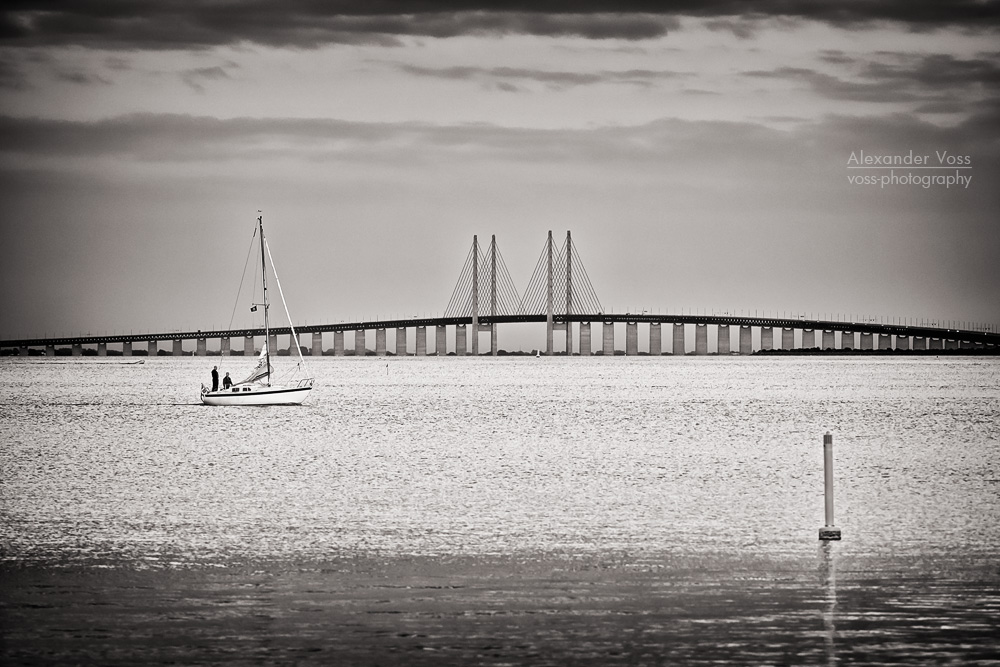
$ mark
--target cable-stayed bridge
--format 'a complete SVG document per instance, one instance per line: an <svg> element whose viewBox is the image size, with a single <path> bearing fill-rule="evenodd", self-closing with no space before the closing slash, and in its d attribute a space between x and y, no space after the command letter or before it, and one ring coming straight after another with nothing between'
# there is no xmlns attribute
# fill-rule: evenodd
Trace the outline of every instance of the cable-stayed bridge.
<svg viewBox="0 0 1000 667"><path fill-rule="evenodd" d="M530 322L546 323L545 354L616 355L616 324L625 323L625 355L639 355L639 325L649 337L644 355L686 354L692 331L695 354L751 354L757 350L830 349L877 350L932 350L965 349L995 352L1000 344L1000 333L990 326L960 328L925 323L854 321L777 317L667 313L606 313L588 276L570 231L558 246L550 231L523 295L519 293L493 237L484 250L475 236L443 316L435 317L315 324L292 327L270 328L269 349L279 351L278 337L286 338L289 351L298 343L306 355L388 355L386 331L395 330L394 355L479 355L480 333L490 333L490 355L499 354L499 325ZM133 355L240 354L231 345L233 339L243 339L242 354L255 354L257 340L264 341L264 327L253 329L50 337L0 341L0 348L5 354L36 355L107 355L112 344L111 354ZM353 334L353 348L345 347L345 333ZM368 347L368 331L374 331L374 350ZM409 331L414 330L415 346L408 346ZM556 332L560 332L563 345L556 351ZM713 328L714 347L709 348L709 328ZM194 349L183 345L193 339ZM169 343L169 349L160 349L163 342ZM332 349L325 346L332 336Z"/></svg>

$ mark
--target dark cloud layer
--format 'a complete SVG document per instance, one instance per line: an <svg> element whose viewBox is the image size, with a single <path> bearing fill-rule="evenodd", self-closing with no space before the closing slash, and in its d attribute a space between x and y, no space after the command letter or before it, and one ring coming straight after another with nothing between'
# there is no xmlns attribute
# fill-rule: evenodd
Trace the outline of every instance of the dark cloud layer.
<svg viewBox="0 0 1000 667"><path fill-rule="evenodd" d="M457 66L445 68L429 68L403 64L398 64L399 69L409 74L419 76L445 79L478 81L509 90L516 90L515 82L532 82L555 88L602 84L622 84L640 86L648 86L659 80L678 78L685 74L666 70L655 70L637 69L613 71L581 72L556 71L525 68L498 67L486 68L467 66Z"/></svg>
<svg viewBox="0 0 1000 667"><path fill-rule="evenodd" d="M627 155L630 161L688 158L703 152L726 155L732 145L753 146L755 154L766 155L780 148L792 154L798 146L815 144L819 132L848 128L835 143L826 138L820 144L837 145L847 156L859 137L879 137L886 150L911 144L918 137L952 150L976 153L981 161L1000 161L1000 147L983 141L1000 125L1000 99L975 104L966 121L944 128L903 113L880 118L832 116L819 123L803 123L791 134L750 122L691 121L664 119L636 126L610 126L586 129L551 129L513 128L483 123L444 125L415 122L382 123L315 118L243 118L225 119L177 114L135 114L94 121L76 121L0 116L0 154L19 162L23 158L125 158L140 161L208 161L238 159L268 159L277 151L302 160L373 159L418 159L429 151L451 151L493 159L506 157L516 161L566 161L614 159Z"/></svg>
<svg viewBox="0 0 1000 667"><path fill-rule="evenodd" d="M116 49L195 48L247 42L268 45L310 48L333 43L377 43L391 45L400 36L449 37L471 34L519 34L639 40L658 37L679 26L681 17L706 18L712 26L749 37L755 23L763 19L812 20L848 28L887 20L900 23L915 31L957 25L967 29L996 29L1000 23L1000 0L957 0L950 2L923 0L816 0L808 3L789 0L684 0L666 3L645 0L568 2L558 0L494 2L433 1L315 2L311 0L290 0L278 3L261 0L220 3L189 3L176 0L145 2L138 0L89 0L62 4L33 0L12 0L0 13L0 44L23 46L67 44Z"/></svg>
<svg viewBox="0 0 1000 667"><path fill-rule="evenodd" d="M835 52L825 52L820 58L826 62L838 65L849 65L853 71L851 78L839 77L813 69L785 67L767 71L753 71L744 73L749 77L791 80L804 83L822 97L829 99L877 103L922 102L925 108L941 112L957 103L965 106L967 111L971 102L1000 97L1000 58L985 58L962 59L946 54L921 55L882 53L883 61L867 62Z"/></svg>
<svg viewBox="0 0 1000 667"><path fill-rule="evenodd" d="M444 125L415 122L384 123L314 118L243 118L225 119L177 114L135 114L94 121L76 121L0 116L0 154L19 164L26 158L54 158L53 165L67 158L90 160L110 159L143 162L205 163L230 160L251 161L285 157L295 161L368 161L410 165L444 153L475 160L503 160L522 163L600 163L624 159L634 163L662 163L666 159L689 159L704 151L716 154L727 151L735 143L752 146L761 155L772 153L779 144L788 150L791 138L755 123L699 122L665 119L637 126L610 126L586 129L547 129L508 127L484 123Z"/></svg>

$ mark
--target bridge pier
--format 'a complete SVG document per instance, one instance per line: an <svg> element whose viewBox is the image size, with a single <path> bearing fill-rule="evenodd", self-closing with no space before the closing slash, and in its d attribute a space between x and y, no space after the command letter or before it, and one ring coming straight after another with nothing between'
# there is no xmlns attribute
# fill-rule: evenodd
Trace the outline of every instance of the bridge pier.
<svg viewBox="0 0 1000 667"><path fill-rule="evenodd" d="M47 345L46 344L45 352L45 356L50 357L54 357L55 355L55 346L51 344Z"/></svg>
<svg viewBox="0 0 1000 667"><path fill-rule="evenodd" d="M245 335L243 338L243 350L244 356L254 356L256 353L253 335Z"/></svg>
<svg viewBox="0 0 1000 667"><path fill-rule="evenodd" d="M657 322L651 322L649 326L649 354L652 356L662 356L662 340L661 323Z"/></svg>
<svg viewBox="0 0 1000 667"><path fill-rule="evenodd" d="M603 322L603 354L607 356L614 356L615 352L614 347L614 322Z"/></svg>
<svg viewBox="0 0 1000 667"><path fill-rule="evenodd" d="M344 340L344 332L339 330L334 331L334 356L344 356L345 351Z"/></svg>
<svg viewBox="0 0 1000 667"><path fill-rule="evenodd" d="M842 331L840 336L841 342L840 349L856 349L855 336L854 332L848 331Z"/></svg>
<svg viewBox="0 0 1000 667"><path fill-rule="evenodd" d="M407 329L404 327L399 327L396 329L395 350L396 356L407 356Z"/></svg>
<svg viewBox="0 0 1000 667"><path fill-rule="evenodd" d="M122 356L132 356L132 341L123 341L122 346Z"/></svg>
<svg viewBox="0 0 1000 667"><path fill-rule="evenodd" d="M752 355L752 327L747 325L740 325L739 342L739 353L742 355Z"/></svg>
<svg viewBox="0 0 1000 667"><path fill-rule="evenodd" d="M811 349L816 347L816 343L815 330L811 329L803 329L801 336L801 343L800 347L803 349Z"/></svg>
<svg viewBox="0 0 1000 667"><path fill-rule="evenodd" d="M354 340L355 356L366 357L366 332L364 329L354 330Z"/></svg>
<svg viewBox="0 0 1000 667"><path fill-rule="evenodd" d="M221 337L220 340L220 354L223 356L230 356L231 341L230 337Z"/></svg>
<svg viewBox="0 0 1000 667"><path fill-rule="evenodd" d="M901 336L897 335L895 338L895 348L899 350L908 350L910 347L910 338L907 336Z"/></svg>
<svg viewBox="0 0 1000 667"><path fill-rule="evenodd" d="M269 354L277 354L278 350L277 336L275 333L271 333L268 337L268 346Z"/></svg>
<svg viewBox="0 0 1000 667"><path fill-rule="evenodd" d="M781 350L790 350L794 348L794 328L782 327L781 336Z"/></svg>
<svg viewBox="0 0 1000 667"><path fill-rule="evenodd" d="M767 326L761 326L761 350L773 350L773 327Z"/></svg>
<svg viewBox="0 0 1000 667"><path fill-rule="evenodd" d="M873 334L869 332L861 332L860 337L860 350L873 350Z"/></svg>
<svg viewBox="0 0 1000 667"><path fill-rule="evenodd" d="M822 349L827 350L831 350L836 348L835 338L835 334L833 330L823 330L822 335Z"/></svg>
<svg viewBox="0 0 1000 667"><path fill-rule="evenodd" d="M707 324L695 324L695 353L698 355L707 355L708 350L707 341Z"/></svg>
<svg viewBox="0 0 1000 667"><path fill-rule="evenodd" d="M385 356L386 352L386 330L383 328L377 328L375 334L375 356Z"/></svg>
<svg viewBox="0 0 1000 667"><path fill-rule="evenodd" d="M30 355L29 347L25 345L18 346L18 356L26 357Z"/></svg>
<svg viewBox="0 0 1000 667"><path fill-rule="evenodd" d="M475 331L480 332L486 332L491 334L490 342L491 348L490 356L494 356L492 350L492 348L495 338L492 334L492 329L491 325L485 324L480 323ZM476 352L477 356L479 353L479 349L477 344ZM478 342L478 334L476 337Z"/></svg>
<svg viewBox="0 0 1000 667"><path fill-rule="evenodd" d="M580 356L589 356L592 354L591 339L591 322L585 322L580 324L579 335L579 340Z"/></svg>
<svg viewBox="0 0 1000 667"><path fill-rule="evenodd" d="M717 329L717 354L722 355L728 355L731 350L731 337L729 324L720 324Z"/></svg>
<svg viewBox="0 0 1000 667"><path fill-rule="evenodd" d="M672 355L682 355L686 354L685 343L685 324L675 323L673 325L672 348Z"/></svg>
<svg viewBox="0 0 1000 667"><path fill-rule="evenodd" d="M491 356L498 356L498 325L494 322L489 325L484 325L489 329L490 334ZM567 344L567 348L571 350L571 343L568 339Z"/></svg>
<svg viewBox="0 0 1000 667"><path fill-rule="evenodd" d="M878 336L878 350L888 350L892 348L892 338L891 334L880 333Z"/></svg>
<svg viewBox="0 0 1000 667"><path fill-rule="evenodd" d="M427 356L426 333L426 326L416 326L416 339L415 352L417 356Z"/></svg>
<svg viewBox="0 0 1000 667"><path fill-rule="evenodd" d="M638 328L636 322L626 322L626 356L637 356L638 352Z"/></svg>
<svg viewBox="0 0 1000 667"><path fill-rule="evenodd" d="M467 356L467 336L466 325L462 324L457 324L455 331L455 352L456 356Z"/></svg>
<svg viewBox="0 0 1000 667"><path fill-rule="evenodd" d="M203 337L198 337L196 344L196 352L197 356L206 356L207 350L207 340Z"/></svg>
<svg viewBox="0 0 1000 667"><path fill-rule="evenodd" d="M172 356L182 356L183 352L182 339L174 339L172 345Z"/></svg>
<svg viewBox="0 0 1000 667"><path fill-rule="evenodd" d="M147 357L154 357L158 356L158 341L152 340L147 342Z"/></svg>
<svg viewBox="0 0 1000 667"><path fill-rule="evenodd" d="M82 356L82 345L78 343L74 343L72 346L72 356L77 357Z"/></svg>
<svg viewBox="0 0 1000 667"><path fill-rule="evenodd" d="M559 331L566 331L567 327L567 323L563 322L552 322L551 329L553 333L553 341L554 339L554 332ZM550 354L552 355L556 354L554 348ZM569 354L567 347L567 354Z"/></svg>
<svg viewBox="0 0 1000 667"><path fill-rule="evenodd" d="M101 357L107 357L107 342L99 342L97 345L97 355ZM25 346L24 351L26 356L28 352L27 348Z"/></svg>
<svg viewBox="0 0 1000 667"><path fill-rule="evenodd" d="M912 349L917 350L926 350L926 338L922 336L914 336L912 343Z"/></svg>
<svg viewBox="0 0 1000 667"><path fill-rule="evenodd" d="M447 335L446 337L447 327L444 325L436 325L435 344L435 354L438 356L447 356Z"/></svg>
<svg viewBox="0 0 1000 667"><path fill-rule="evenodd" d="M310 356L323 356L323 349L322 332L312 332Z"/></svg>

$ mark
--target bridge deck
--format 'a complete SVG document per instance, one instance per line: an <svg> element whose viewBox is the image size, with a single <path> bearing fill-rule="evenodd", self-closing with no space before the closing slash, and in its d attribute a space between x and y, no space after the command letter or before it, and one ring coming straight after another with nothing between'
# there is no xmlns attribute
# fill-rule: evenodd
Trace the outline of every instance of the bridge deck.
<svg viewBox="0 0 1000 667"><path fill-rule="evenodd" d="M722 325L834 331L920 337L996 345L1000 345L1000 332L978 331L917 325L835 321L792 318L773 318L718 315L640 314L597 313L593 314L554 315L555 323L571 322L689 324ZM263 337L264 328L228 330L116 334L0 340L0 348L14 348L56 345L86 345L104 343L127 343L199 339L236 338L248 336ZM441 317L349 322L300 326L294 329L300 334L420 327L471 325L472 317ZM479 324L493 324L546 322L546 315L527 315L479 316ZM270 328L272 335L290 335L292 329L288 327Z"/></svg>

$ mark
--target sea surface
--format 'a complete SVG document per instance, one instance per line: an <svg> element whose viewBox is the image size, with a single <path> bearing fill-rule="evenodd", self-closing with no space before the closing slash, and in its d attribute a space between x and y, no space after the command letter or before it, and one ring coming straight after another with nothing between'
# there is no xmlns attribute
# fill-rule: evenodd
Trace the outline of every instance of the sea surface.
<svg viewBox="0 0 1000 667"><path fill-rule="evenodd" d="M351 575L413 582L413 577L458 577L482 596L437 602L467 611L493 594L505 597L510 607L569 610L582 629L603 627L592 616L635 603L636 622L651 635L642 653L606 628L615 650L573 653L552 634L550 644L532 637L531 625L494 629L539 652L453 655L456 664L659 664L657 655L694 663L993 662L1000 614L1000 358L319 358L305 360L317 386L303 407L204 407L197 396L214 365L238 378L250 370L252 359L218 357L0 359L0 571L9 588L1 599L9 633L6 655L12 664L45 662L34 644L56 640L69 653L119 664L104 650L135 628L93 640L59 634L58 623L44 624L69 608L52 602L51 611L34 611L41 585L79 595L81 583L54 573L127 572L156 588L167 576L209 577L214 570L264 577L297 600L320 587L327 564L355 563L339 593L316 605L329 611L348 600L371 603ZM683 638L642 625L642 609L668 614L664 600L647 597L669 580L704 608L706 596L725 593L712 624ZM823 434L832 433L835 459L836 523L844 539L836 544L818 544L818 529L824 523ZM752 616L769 615L772 635L784 637L759 655L719 639ZM552 602L553 572L581 577L605 593ZM430 618L417 598L386 594L397 601L396 623ZM357 664L416 664L415 653L359 654ZM317 656L337 655L348 639L320 641ZM200 662L208 654L189 653L186 660L164 649L162 661ZM233 652L212 655L215 662L246 655L234 638ZM777 590L784 594L763 612L753 606ZM878 644L877 653L854 655L854 647ZM455 647L468 635L454 622Z"/></svg>

